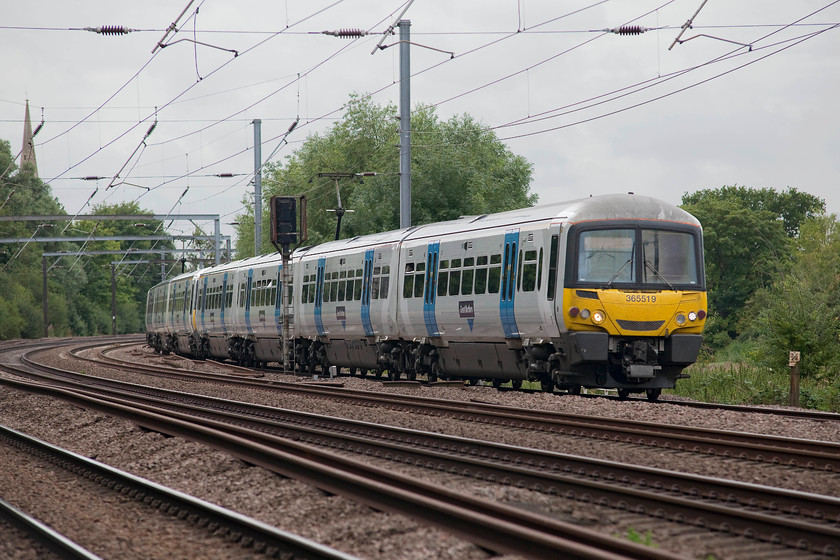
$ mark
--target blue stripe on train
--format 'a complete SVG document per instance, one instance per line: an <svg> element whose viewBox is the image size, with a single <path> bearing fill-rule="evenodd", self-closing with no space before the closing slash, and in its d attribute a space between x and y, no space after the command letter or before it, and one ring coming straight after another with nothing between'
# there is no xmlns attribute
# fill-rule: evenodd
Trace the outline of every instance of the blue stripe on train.
<svg viewBox="0 0 840 560"><path fill-rule="evenodd" d="M326 333L323 325L322 314L322 306L324 283L325 258L319 258L317 265L316 286L316 293L314 311L314 316L316 328L319 335L325 335Z"/></svg>
<svg viewBox="0 0 840 560"><path fill-rule="evenodd" d="M440 336L439 328L436 322L435 308L437 275L438 269L439 250L440 242L436 241L428 245L425 281L425 289L423 306L424 322L428 333L430 337L436 337Z"/></svg>
<svg viewBox="0 0 840 560"><path fill-rule="evenodd" d="M506 232L504 244L502 276L500 300L500 316L505 338L521 338L518 329L515 319L514 306L515 294L519 237L519 229Z"/></svg>
<svg viewBox="0 0 840 560"><path fill-rule="evenodd" d="M370 249L365 251L364 270L363 275L361 311L361 320L366 336L372 336L374 333L371 322L370 315L371 284L372 280L374 250Z"/></svg>

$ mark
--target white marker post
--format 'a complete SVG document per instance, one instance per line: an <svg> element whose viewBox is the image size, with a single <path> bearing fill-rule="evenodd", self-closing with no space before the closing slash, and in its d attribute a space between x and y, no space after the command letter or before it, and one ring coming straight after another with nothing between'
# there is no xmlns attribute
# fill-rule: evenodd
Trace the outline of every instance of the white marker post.
<svg viewBox="0 0 840 560"><path fill-rule="evenodd" d="M789 365L791 369L790 386L790 406L800 407L800 392L799 388L800 370L799 364L801 355L799 351L789 351Z"/></svg>

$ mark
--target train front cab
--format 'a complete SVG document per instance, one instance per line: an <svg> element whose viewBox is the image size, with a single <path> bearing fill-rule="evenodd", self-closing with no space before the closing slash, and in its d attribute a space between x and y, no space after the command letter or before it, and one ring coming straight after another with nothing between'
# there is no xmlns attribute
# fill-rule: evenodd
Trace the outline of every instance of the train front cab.
<svg viewBox="0 0 840 560"><path fill-rule="evenodd" d="M566 233L566 243L564 288L555 308L557 319L562 335L555 343L556 351L551 366L551 381L574 392L580 387L618 388L620 396L625 397L632 392L646 392L649 399L656 399L663 388L672 388L684 368L695 361L700 349L707 308L701 228L697 224L652 220L582 222L570 226Z"/></svg>

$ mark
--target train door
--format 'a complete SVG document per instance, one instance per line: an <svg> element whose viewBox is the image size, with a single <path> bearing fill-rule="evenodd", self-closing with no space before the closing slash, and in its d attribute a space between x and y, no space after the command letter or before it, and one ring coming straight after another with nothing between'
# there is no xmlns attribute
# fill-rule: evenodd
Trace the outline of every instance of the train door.
<svg viewBox="0 0 840 560"><path fill-rule="evenodd" d="M220 308L220 320L223 332L226 337L227 335L227 330L225 317L226 307L226 296L228 284L228 274L226 271L223 276L221 297Z"/></svg>
<svg viewBox="0 0 840 560"><path fill-rule="evenodd" d="M323 291L324 287L325 263L326 259L322 257L318 259L316 277L314 311L314 316L316 328L319 335L325 335L326 333L323 323L322 316Z"/></svg>
<svg viewBox="0 0 840 560"><path fill-rule="evenodd" d="M506 232L505 236L503 256L500 298L500 316L505 338L516 338L520 337L514 314L514 305L516 282L517 258L519 239L519 229Z"/></svg>
<svg viewBox="0 0 840 560"><path fill-rule="evenodd" d="M426 268L425 286L424 303L423 301L424 320L429 336L436 337L440 336L435 314L436 289L439 257L440 242L436 241L428 245Z"/></svg>
<svg viewBox="0 0 840 560"><path fill-rule="evenodd" d="M249 268L247 272L247 277L245 295L245 323L248 334L253 334L253 330L251 324L250 312L251 306L251 297L253 281L253 268Z"/></svg>
<svg viewBox="0 0 840 560"><path fill-rule="evenodd" d="M361 319L364 330L366 336L372 336L374 333L371 322L370 315L371 284L372 280L374 250L366 250L363 271L362 297L361 304Z"/></svg>
<svg viewBox="0 0 840 560"><path fill-rule="evenodd" d="M202 279L198 306L200 310L200 317L201 331L206 333L205 320L206 297L208 278L206 275Z"/></svg>

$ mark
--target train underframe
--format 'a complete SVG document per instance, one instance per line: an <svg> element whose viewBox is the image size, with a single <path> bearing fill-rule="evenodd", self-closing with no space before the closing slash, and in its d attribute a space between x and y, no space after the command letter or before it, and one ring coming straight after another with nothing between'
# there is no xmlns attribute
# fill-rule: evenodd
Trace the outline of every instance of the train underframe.
<svg viewBox="0 0 840 560"><path fill-rule="evenodd" d="M578 395L583 387L616 389L623 399L632 393L645 393L649 399L656 400L664 388L673 388L686 366L696 361L702 341L702 335L672 335L668 337L647 337L613 336L603 333L577 332L555 339L540 341L507 340L503 342L442 343L438 340L407 341L402 339L320 340L300 339L296 341L295 359L303 371L314 373L319 370L327 373L329 366L346 367L353 373L382 375L386 373L390 379L416 379L419 374L430 381L447 380L489 381L496 387L510 381L514 388L520 387L523 381L539 381L543 390L549 392L557 388Z"/></svg>
<svg viewBox="0 0 840 560"><path fill-rule="evenodd" d="M337 340L298 338L288 348L291 369L304 373L326 375L330 367L347 368L351 374L386 376L391 380L425 377L431 382L439 380L466 380L474 384L484 380L497 387L509 381L516 389L525 381L540 382L543 391L563 390L578 395L582 388L616 389L623 399L632 393L645 393L650 400L658 398L662 389L674 387L676 380L684 376L681 371L697 359L703 336L677 334L666 337L615 336L598 332L574 332L558 338L547 340L510 339L503 342L496 341L443 344L441 340L432 338L415 341L371 337L355 340ZM147 333L147 343L158 352L187 354L199 359L212 357L227 358L244 367L260 367L271 361L284 362L281 345L277 338L210 337L196 333L171 334Z"/></svg>

